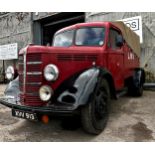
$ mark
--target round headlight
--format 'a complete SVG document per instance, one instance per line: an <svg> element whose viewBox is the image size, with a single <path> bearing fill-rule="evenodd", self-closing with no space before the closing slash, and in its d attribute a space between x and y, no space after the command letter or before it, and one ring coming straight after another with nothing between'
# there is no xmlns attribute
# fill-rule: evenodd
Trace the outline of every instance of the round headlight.
<svg viewBox="0 0 155 155"><path fill-rule="evenodd" d="M51 97L53 93L52 89L48 86L42 86L39 91L39 95L41 100L44 101L48 101Z"/></svg>
<svg viewBox="0 0 155 155"><path fill-rule="evenodd" d="M11 66L9 66L6 70L6 77L8 80L12 80L14 77L15 72L13 67Z"/></svg>
<svg viewBox="0 0 155 155"><path fill-rule="evenodd" d="M44 70L44 76L47 81L54 81L58 78L59 74L59 70L58 70L57 66L54 65L54 64L50 64L46 66Z"/></svg>

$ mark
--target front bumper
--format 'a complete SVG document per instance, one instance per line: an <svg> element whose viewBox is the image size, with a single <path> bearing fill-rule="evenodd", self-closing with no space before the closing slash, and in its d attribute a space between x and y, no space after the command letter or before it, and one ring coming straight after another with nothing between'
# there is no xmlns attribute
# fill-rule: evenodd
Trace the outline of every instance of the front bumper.
<svg viewBox="0 0 155 155"><path fill-rule="evenodd" d="M79 113L80 112L76 109L65 107L58 107L49 105L45 106L38 107L30 106L21 105L20 102L16 102L15 100L11 98L3 97L4 98L0 98L0 104L1 104L8 107L12 109L16 109L25 111L29 112L33 112L39 114L53 115L58 116L67 116L74 115Z"/></svg>

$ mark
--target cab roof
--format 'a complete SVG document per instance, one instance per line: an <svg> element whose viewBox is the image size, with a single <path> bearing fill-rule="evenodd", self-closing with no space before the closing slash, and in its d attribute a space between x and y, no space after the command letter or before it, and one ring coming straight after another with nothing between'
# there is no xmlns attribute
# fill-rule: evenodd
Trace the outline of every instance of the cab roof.
<svg viewBox="0 0 155 155"><path fill-rule="evenodd" d="M59 31L56 32L56 34L67 30L76 29L82 27L95 26L106 26L113 23L109 22L91 22L89 23L80 23L69 26L59 30Z"/></svg>
<svg viewBox="0 0 155 155"><path fill-rule="evenodd" d="M93 27L97 26L101 26L110 27L108 26L112 25L119 28L120 29L125 40L133 51L139 58L140 56L140 45L139 36L133 31L122 22L118 21L113 21L115 22L95 22L81 23L66 27L56 32L56 34L62 32L66 30L76 29L82 27L87 27L91 26L91 27L95 26Z"/></svg>

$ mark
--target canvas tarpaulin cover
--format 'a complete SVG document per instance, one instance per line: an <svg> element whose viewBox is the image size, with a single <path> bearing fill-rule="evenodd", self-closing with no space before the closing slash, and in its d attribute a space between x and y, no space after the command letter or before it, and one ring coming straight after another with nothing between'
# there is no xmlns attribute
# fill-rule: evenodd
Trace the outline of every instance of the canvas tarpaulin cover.
<svg viewBox="0 0 155 155"><path fill-rule="evenodd" d="M128 27L122 22L118 22L120 21L116 22L111 22L112 24L120 29L125 40L129 46L138 57L140 57L140 40L138 35Z"/></svg>

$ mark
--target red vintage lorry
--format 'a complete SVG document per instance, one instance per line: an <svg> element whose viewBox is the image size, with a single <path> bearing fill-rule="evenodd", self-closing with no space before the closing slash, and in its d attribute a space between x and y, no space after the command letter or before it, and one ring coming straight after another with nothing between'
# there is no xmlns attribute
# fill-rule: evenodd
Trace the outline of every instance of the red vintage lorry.
<svg viewBox="0 0 155 155"><path fill-rule="evenodd" d="M18 68L18 76L14 76L15 72L13 67L9 66L6 71L6 78L11 81L5 91L5 96L1 97L0 103L11 108L13 116L31 120L38 120L39 118L51 115L58 116L67 116L78 115L81 119L82 125L85 131L92 134L100 134L105 127L108 120L110 106L109 99L116 99L120 96L126 93L135 96L141 96L143 92L143 85L145 81L145 72L140 66L139 58L140 54L140 48L139 37L131 30L121 22L95 22L91 23L81 23L64 28L55 33L52 46L42 46L30 45L20 50L19 55Z"/></svg>

